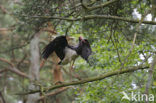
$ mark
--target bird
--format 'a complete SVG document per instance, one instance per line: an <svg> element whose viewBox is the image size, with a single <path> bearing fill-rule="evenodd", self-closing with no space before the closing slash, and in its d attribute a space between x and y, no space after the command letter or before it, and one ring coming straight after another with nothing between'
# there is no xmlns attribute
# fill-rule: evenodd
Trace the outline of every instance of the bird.
<svg viewBox="0 0 156 103"><path fill-rule="evenodd" d="M88 62L88 58L91 54L92 52L90 44L88 40L87 39L83 39L83 38L81 35L79 38L79 43L75 46L69 45L67 40L67 36L59 36L57 37L48 44L44 49L42 53L42 58L43 56L44 60L47 60L48 56L49 57L54 51L59 58L60 58L60 62L58 62L58 65L65 65L71 62L71 61L75 61L76 58L80 56L85 60Z"/></svg>

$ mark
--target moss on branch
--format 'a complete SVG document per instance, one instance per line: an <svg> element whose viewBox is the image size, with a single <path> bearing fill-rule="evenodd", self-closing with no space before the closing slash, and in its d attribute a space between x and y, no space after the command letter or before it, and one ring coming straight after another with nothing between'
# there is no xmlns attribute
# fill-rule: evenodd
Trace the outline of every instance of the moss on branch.
<svg viewBox="0 0 156 103"><path fill-rule="evenodd" d="M49 91L63 87L65 87L75 85L84 84L90 82L92 82L105 79L109 77L110 77L121 74L132 72L139 70L147 69L150 67L148 66L139 66L137 67L132 67L128 69L119 70L111 72L106 73L102 75L96 77L92 77L88 78L78 81L71 82L67 83L65 83L58 85L53 86L46 88L45 88L43 92ZM18 93L18 95L21 94L19 95L23 95L32 94L37 92L41 92L41 90L33 90L35 91L31 91L26 93Z"/></svg>

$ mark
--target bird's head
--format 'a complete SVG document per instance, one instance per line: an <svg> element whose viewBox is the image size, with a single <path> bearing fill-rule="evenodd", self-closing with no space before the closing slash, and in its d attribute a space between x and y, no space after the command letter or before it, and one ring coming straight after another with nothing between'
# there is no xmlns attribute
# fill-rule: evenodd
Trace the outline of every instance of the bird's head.
<svg viewBox="0 0 156 103"><path fill-rule="evenodd" d="M80 46L85 45L89 45L89 43L87 39L84 39L81 35L79 38L79 45L82 45Z"/></svg>
<svg viewBox="0 0 156 103"><path fill-rule="evenodd" d="M81 35L79 38L79 41L83 41L83 37Z"/></svg>
<svg viewBox="0 0 156 103"><path fill-rule="evenodd" d="M78 53L78 54L82 56L81 57L85 59L87 62L88 60L89 55L91 55L92 51L88 40L83 38L84 37L80 36L79 39Z"/></svg>

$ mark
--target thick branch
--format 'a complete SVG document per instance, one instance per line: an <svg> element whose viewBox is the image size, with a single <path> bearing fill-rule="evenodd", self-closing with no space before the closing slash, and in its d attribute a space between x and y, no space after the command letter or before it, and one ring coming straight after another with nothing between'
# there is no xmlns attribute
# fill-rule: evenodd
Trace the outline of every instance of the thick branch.
<svg viewBox="0 0 156 103"><path fill-rule="evenodd" d="M76 18L67 18L63 17L49 16L28 16L32 18L37 18L52 19L57 19L69 21L78 21L82 20L97 19L108 19L115 20L119 20L132 23L139 23L140 20L129 19L124 17L113 16L103 15L87 15L87 16ZM156 25L156 22L152 21L142 21L143 24L147 24Z"/></svg>
<svg viewBox="0 0 156 103"><path fill-rule="evenodd" d="M85 84L86 83L95 81L102 80L106 78L121 74L132 72L139 70L141 70L149 68L148 66L142 67L143 66L139 66L137 67L133 67L129 69L119 70L113 72L109 72L100 76L88 78L78 81L71 82L67 83L65 83L58 85L47 88L45 88L44 92L47 91L53 90L58 88L65 87L73 85ZM36 91L32 91L25 93L19 93L19 95L23 95L32 94L37 92L41 92L41 90L34 90Z"/></svg>

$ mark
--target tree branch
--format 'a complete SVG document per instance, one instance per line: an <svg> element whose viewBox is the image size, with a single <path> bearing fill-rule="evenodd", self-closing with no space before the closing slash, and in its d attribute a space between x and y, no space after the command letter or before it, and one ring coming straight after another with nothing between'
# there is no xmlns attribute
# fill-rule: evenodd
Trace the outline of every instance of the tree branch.
<svg viewBox="0 0 156 103"><path fill-rule="evenodd" d="M88 8L83 2L83 0L80 0L81 4L81 5L84 9L88 9Z"/></svg>
<svg viewBox="0 0 156 103"><path fill-rule="evenodd" d="M17 69L18 68L12 67L10 67L6 69L8 69L8 70L18 75L26 78L29 79L29 76L26 74Z"/></svg>
<svg viewBox="0 0 156 103"><path fill-rule="evenodd" d="M54 92L46 94L47 95L41 96L38 100L38 101L42 100L49 96L54 96L63 92L67 90L68 89L70 88L63 88L61 89L60 89Z"/></svg>
<svg viewBox="0 0 156 103"><path fill-rule="evenodd" d="M1 71L0 69L0 73L6 72L8 70L6 69L2 69Z"/></svg>
<svg viewBox="0 0 156 103"><path fill-rule="evenodd" d="M2 99L2 103L6 103L6 102L3 95L2 94L0 90L0 98ZM1 103L1 99L0 101Z"/></svg>
<svg viewBox="0 0 156 103"><path fill-rule="evenodd" d="M11 31L15 28L12 27L10 28L0 28L0 31Z"/></svg>
<svg viewBox="0 0 156 103"><path fill-rule="evenodd" d="M0 4L0 8L4 15L5 14L9 12L1 5Z"/></svg>
<svg viewBox="0 0 156 103"><path fill-rule="evenodd" d="M49 32L53 34L57 34L58 33L54 30L48 28L44 28L40 30L43 31Z"/></svg>
<svg viewBox="0 0 156 103"><path fill-rule="evenodd" d="M153 60L151 64L151 68L150 66L148 73L148 77L146 85L146 89L145 93L149 96L149 88L151 87L153 79L153 76L154 68L156 64L156 55L155 57L154 55ZM146 103L149 103L149 101L146 101Z"/></svg>
<svg viewBox="0 0 156 103"><path fill-rule="evenodd" d="M29 79L29 76L26 74L17 69L14 64L7 60L2 58L0 58L0 61L4 62L10 65L10 67L6 69L9 70L17 74L18 75Z"/></svg>
<svg viewBox="0 0 156 103"><path fill-rule="evenodd" d="M102 4L92 7L85 7L90 11L100 8L109 6L109 5L118 1L120 0L111 0L113 1L108 1Z"/></svg>
<svg viewBox="0 0 156 103"><path fill-rule="evenodd" d="M52 86L44 89L42 92L50 91L58 88L65 87L73 85L85 84L86 83L95 81L102 80L106 78L121 74L132 72L139 70L141 70L149 68L149 66L140 66L136 67L133 67L128 69L113 71L115 72L109 72L104 74L100 76L87 78L79 81L69 82L70 83L65 83L58 85ZM31 91L26 93L19 93L16 95L25 95L32 94L37 92L41 92L41 90L33 90L35 91Z"/></svg>
<svg viewBox="0 0 156 103"><path fill-rule="evenodd" d="M63 17L49 16L25 16L23 17L37 18L52 19L57 19L69 21L79 21L83 20L96 19L108 19L115 20L119 20L132 23L139 23L140 20L131 19L123 17L114 16L104 15L87 15L87 16L76 18L67 18ZM147 24L156 25L156 22L152 21L142 21L143 24Z"/></svg>

